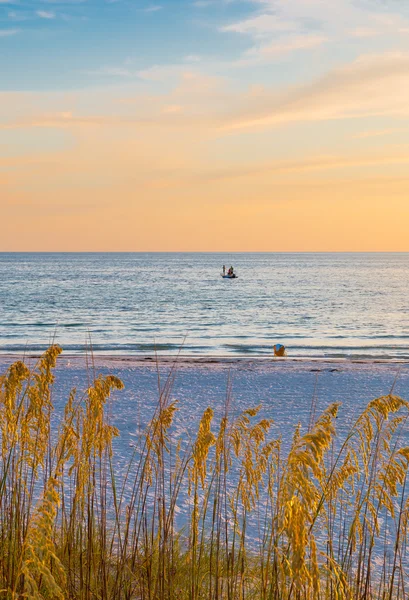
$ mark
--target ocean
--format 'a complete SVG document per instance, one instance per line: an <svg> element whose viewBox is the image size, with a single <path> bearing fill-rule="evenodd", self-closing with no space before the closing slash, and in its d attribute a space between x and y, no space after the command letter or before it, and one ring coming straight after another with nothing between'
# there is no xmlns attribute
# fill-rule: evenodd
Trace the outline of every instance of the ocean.
<svg viewBox="0 0 409 600"><path fill-rule="evenodd" d="M275 343L285 344L289 356L296 357L409 359L409 253L340 254L336 253L237 253L0 253L0 353L40 352L55 340L69 353L79 353L91 342L94 353L111 355L166 354L229 356L270 356ZM233 265L239 278L227 281L220 276L223 265Z"/></svg>

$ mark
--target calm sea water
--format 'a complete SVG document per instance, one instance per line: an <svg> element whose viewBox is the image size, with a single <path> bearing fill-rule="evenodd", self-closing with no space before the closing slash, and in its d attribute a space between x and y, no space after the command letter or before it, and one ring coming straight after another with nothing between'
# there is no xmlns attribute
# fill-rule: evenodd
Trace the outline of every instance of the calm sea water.
<svg viewBox="0 0 409 600"><path fill-rule="evenodd" d="M409 358L409 254L148 254L144 253L34 254L2 253L0 257L0 352L40 351L54 339L69 352L82 351L89 336L96 353L117 354L172 353L203 355L270 355L274 342L287 345L289 356ZM222 264L234 266L239 277L235 281L220 278Z"/></svg>

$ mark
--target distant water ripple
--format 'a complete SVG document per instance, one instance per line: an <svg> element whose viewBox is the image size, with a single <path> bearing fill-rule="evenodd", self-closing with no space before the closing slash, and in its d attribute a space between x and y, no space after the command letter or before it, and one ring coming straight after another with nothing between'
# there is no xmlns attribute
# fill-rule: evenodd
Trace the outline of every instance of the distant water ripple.
<svg viewBox="0 0 409 600"><path fill-rule="evenodd" d="M90 338L95 353L116 354L173 353L204 355L270 355L273 343L285 343L291 356L377 358L409 358L409 254L154 254L134 253L46 254L2 253L0 257L0 352L42 351L53 339L62 344L67 352L81 352ZM222 264L233 264L239 277L235 280L223 280L220 276Z"/></svg>

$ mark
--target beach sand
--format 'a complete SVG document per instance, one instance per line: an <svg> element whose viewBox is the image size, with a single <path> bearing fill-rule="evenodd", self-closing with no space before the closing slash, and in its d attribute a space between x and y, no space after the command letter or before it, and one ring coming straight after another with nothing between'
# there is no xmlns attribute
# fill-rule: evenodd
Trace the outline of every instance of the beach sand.
<svg viewBox="0 0 409 600"><path fill-rule="evenodd" d="M370 361L293 359L181 357L177 359L173 356L94 356L92 360L84 356L63 354L58 361L53 399L57 414L63 406L72 387L76 387L80 396L92 381L93 373L113 374L121 378L125 385L124 391L115 393L108 409L112 414L112 421L119 429L124 450L153 414L160 392L171 373L174 377L170 398L178 401L177 427L185 429L187 434L194 432L203 410L209 405L214 409L216 420L224 413L227 395L229 395L229 411L233 415L247 408L262 405L261 416L274 419L273 434L282 436L284 441L291 437L294 426L299 422L306 428L313 412L317 415L333 402L341 402L338 422L341 429L347 427L371 399L390 393L391 389L404 398L409 399L409 364L397 361ZM2 355L0 359L0 373L4 371L18 356ZM27 365L35 366L37 358L33 356L26 356Z"/></svg>
<svg viewBox="0 0 409 600"><path fill-rule="evenodd" d="M409 400L409 364L392 361L362 361L241 358L211 358L165 357L95 356L93 362L83 356L63 355L59 359L55 373L56 377L52 398L55 408L55 424L59 420L71 389L76 387L78 400L92 383L93 373L114 374L124 382L125 389L114 393L106 407L110 422L118 428L120 434L113 441L115 472L120 481L124 477L142 432L152 417L158 402L159 390L163 390L169 377L174 378L169 398L178 402L178 408L170 434L170 446L175 448L178 440L193 441L203 411L209 406L215 410L213 428L215 432L227 406L231 419L249 407L261 406L258 418L268 418L274 420L270 433L272 438L281 438L284 453L289 449L296 424L301 423L301 430L305 432L312 416L317 416L333 402L341 402L337 420L337 445L345 436L355 419L372 399L393 392ZM189 499L184 491L178 509L179 524L183 526L188 510ZM18 357L12 356L0 356L0 374ZM402 445L409 445L409 434L404 430L400 441ZM37 358L27 356L26 362L34 367Z"/></svg>

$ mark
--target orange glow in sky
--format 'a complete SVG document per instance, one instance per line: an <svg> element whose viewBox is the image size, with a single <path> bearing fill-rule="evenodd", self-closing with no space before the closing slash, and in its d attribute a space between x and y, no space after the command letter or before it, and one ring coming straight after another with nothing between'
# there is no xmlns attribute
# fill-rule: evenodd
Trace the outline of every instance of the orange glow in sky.
<svg viewBox="0 0 409 600"><path fill-rule="evenodd" d="M193 55L173 63L147 64L144 69L102 67L89 72L88 81L66 86L61 82L45 89L14 89L11 83L0 90L0 165L1 251L409 251L409 16L398 11L365 13L348 0L339 0L344 10L342 23L321 0L295 1L291 6L279 1L281 13L273 10L269 3L254 3L249 14L224 15L214 27L218 37L240 44L235 51L217 48L218 58ZM322 21L321 33L295 31L309 11ZM165 5L144 12L150 20L164 18ZM0 44L7 44L25 32L10 28L11 34L0 36ZM51 28L58 18L58 11L46 18Z"/></svg>

